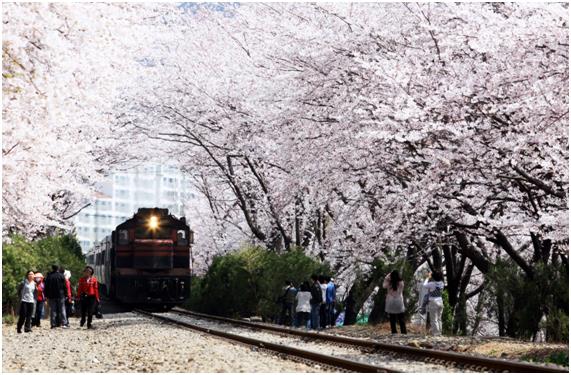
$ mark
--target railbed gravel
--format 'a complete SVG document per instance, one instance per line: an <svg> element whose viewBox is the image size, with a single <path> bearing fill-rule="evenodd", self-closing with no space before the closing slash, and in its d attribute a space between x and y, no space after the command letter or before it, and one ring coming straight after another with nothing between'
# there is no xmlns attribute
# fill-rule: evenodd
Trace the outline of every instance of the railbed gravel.
<svg viewBox="0 0 571 375"><path fill-rule="evenodd" d="M33 332L17 334L15 325L3 325L3 357L2 368L3 372L44 372L48 373L77 372L326 372L326 369L318 365L310 365L281 358L275 355L242 345L236 344L201 333L179 328L133 313L108 314L101 320L94 320L95 330L80 329L78 319L72 317L69 329L49 329L49 321L43 320L41 328L33 327Z"/></svg>
<svg viewBox="0 0 571 375"><path fill-rule="evenodd" d="M388 353L364 353L360 349L350 346L342 346L341 344L329 343L292 336L274 332L262 331L258 330L226 323L213 321L201 318L182 315L174 312L160 314L160 315L198 325L200 326L248 337L301 349L361 362L392 369L403 372L437 372L441 373L446 372L468 372L471 370L420 361L417 361L406 358L400 357L396 354Z"/></svg>

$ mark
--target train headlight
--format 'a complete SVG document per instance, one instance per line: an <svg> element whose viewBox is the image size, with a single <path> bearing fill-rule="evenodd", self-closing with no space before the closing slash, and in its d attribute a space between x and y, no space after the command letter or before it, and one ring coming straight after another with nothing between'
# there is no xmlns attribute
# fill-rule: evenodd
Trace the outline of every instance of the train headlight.
<svg viewBox="0 0 571 375"><path fill-rule="evenodd" d="M158 218L155 216L151 216L149 219L148 225L151 230L154 230L158 228L159 226Z"/></svg>

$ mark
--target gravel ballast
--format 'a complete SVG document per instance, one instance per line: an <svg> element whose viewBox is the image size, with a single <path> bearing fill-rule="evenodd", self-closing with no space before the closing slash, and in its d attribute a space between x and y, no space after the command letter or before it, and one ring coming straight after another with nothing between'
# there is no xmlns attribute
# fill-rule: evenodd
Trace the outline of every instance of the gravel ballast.
<svg viewBox="0 0 571 375"><path fill-rule="evenodd" d="M451 372L469 372L469 369L462 369L457 367L437 364L414 360L392 353L363 353L360 349L350 346L345 346L335 343L328 343L324 341L309 340L294 336L268 331L262 331L241 326L220 322L213 321L197 317L192 317L171 312L162 315L211 329L248 337L304 350L365 363L402 372L436 372L440 373Z"/></svg>
<svg viewBox="0 0 571 375"><path fill-rule="evenodd" d="M78 319L71 319L71 329L49 329L49 321L44 320L41 328L33 327L33 332L18 334L15 325L3 325L3 359L2 368L3 372L197 372L323 372L327 370L317 365L312 366L280 358L275 355L255 350L243 345L235 344L203 334L161 323L134 313L107 314L104 319L94 321L95 330L80 329Z"/></svg>

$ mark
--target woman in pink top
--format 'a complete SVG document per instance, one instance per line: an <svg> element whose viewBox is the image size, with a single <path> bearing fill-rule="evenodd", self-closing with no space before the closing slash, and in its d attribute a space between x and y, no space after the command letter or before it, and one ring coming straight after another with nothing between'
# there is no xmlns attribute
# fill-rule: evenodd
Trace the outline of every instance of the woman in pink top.
<svg viewBox="0 0 571 375"><path fill-rule="evenodd" d="M397 333L396 324L397 318L399 322L401 334L407 334L404 314L405 310L403 297L404 283L397 270L395 270L386 276L383 282L383 288L387 289L387 293L385 303L385 310L389 315L392 335Z"/></svg>

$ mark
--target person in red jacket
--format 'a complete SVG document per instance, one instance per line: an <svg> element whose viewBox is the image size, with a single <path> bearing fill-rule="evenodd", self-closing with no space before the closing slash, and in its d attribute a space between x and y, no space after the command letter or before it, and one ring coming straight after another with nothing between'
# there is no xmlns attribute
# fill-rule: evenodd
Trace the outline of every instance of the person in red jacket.
<svg viewBox="0 0 571 375"><path fill-rule="evenodd" d="M83 270L84 277L79 279L77 293L80 297L81 309L81 318L80 325L82 328L86 321L86 314L87 316L87 328L92 329L92 319L96 305L100 301L98 281L93 275L94 271L92 267L88 266Z"/></svg>
<svg viewBox="0 0 571 375"><path fill-rule="evenodd" d="M41 322L44 312L44 305L46 298L44 294L44 278L42 274L38 272L34 275L35 283L36 281L37 299L35 317L32 322L32 326L40 327Z"/></svg>

